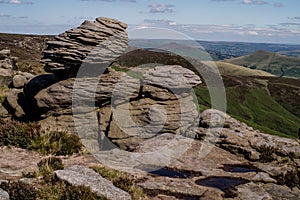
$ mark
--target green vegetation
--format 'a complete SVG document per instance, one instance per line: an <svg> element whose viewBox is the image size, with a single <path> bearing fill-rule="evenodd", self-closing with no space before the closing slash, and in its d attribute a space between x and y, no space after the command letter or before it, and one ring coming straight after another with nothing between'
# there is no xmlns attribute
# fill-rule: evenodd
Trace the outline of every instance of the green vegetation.
<svg viewBox="0 0 300 200"><path fill-rule="evenodd" d="M146 199L147 199L147 197L143 192L142 188L136 186L134 179L130 177L127 173L119 171L112 169L107 168L107 167L94 166L91 168L105 178L111 181L115 186L120 188L125 191L126 191L130 194L131 194L133 200Z"/></svg>
<svg viewBox="0 0 300 200"><path fill-rule="evenodd" d="M0 125L0 146L13 146L25 149L37 151L44 155L49 154L58 155L71 155L77 153L81 151L83 146L80 141L80 138L76 135L71 134L67 132L51 131L49 132L41 130L41 128L38 124L34 123L28 123L28 124L16 121L10 121L6 122L1 120Z"/></svg>
<svg viewBox="0 0 300 200"><path fill-rule="evenodd" d="M249 55L231 59L227 60L227 62L238 65L244 66L249 68L253 68L263 70L277 76L281 76L282 74L282 69L284 72L284 76L289 77L300 78L300 58L291 57L285 56L275 53L264 51L257 51Z"/></svg>
<svg viewBox="0 0 300 200"><path fill-rule="evenodd" d="M275 156L274 155L276 152L276 148L275 148L271 146L262 146L260 149L260 154L261 152L260 158L260 162L267 163L267 162L271 162L275 160Z"/></svg>
<svg viewBox="0 0 300 200"><path fill-rule="evenodd" d="M291 112L284 105L285 101L278 102L270 93L267 86L259 84L260 82L253 78L224 77L224 81L226 86L227 100L227 112L235 118L255 128L267 133L284 137L296 138L298 129L300 126L300 119L296 114ZM207 87L203 86L200 86L194 89L198 99L202 111L203 110L210 107L210 96ZM296 104L297 98L292 102L293 98L289 98L290 104ZM273 85L269 84L269 89ZM289 92L289 90L285 90L285 92ZM288 83L281 83L286 85ZM282 95L281 98L285 98Z"/></svg>
<svg viewBox="0 0 300 200"><path fill-rule="evenodd" d="M26 200L35 200L38 194L38 191L32 186L26 183L19 181L17 182L10 182L6 183L6 182L1 183L0 188L1 188L9 193L10 200L21 200L19 199Z"/></svg>
<svg viewBox="0 0 300 200"><path fill-rule="evenodd" d="M242 66L236 65L229 63L217 61L216 64L218 68L218 69L222 75L240 76L275 76L267 72L260 70L246 68Z"/></svg>
<svg viewBox="0 0 300 200"><path fill-rule="evenodd" d="M86 200L108 200L104 197L100 197L95 193L88 187L82 186L72 186L67 183L63 181L59 181L55 176L54 170L60 170L64 169L61 159L56 157L50 157L42 160L38 163L39 170L28 174L24 175L24 177L31 178L38 178L36 183L34 183L34 187L21 182L13 182L8 185L1 185L0 187L8 191L10 195L14 197L14 199L24 199L28 200L35 199L58 200L71 200L75 199Z"/></svg>
<svg viewBox="0 0 300 200"><path fill-rule="evenodd" d="M116 71L119 71L124 72L129 76L136 79L143 79L143 74L140 74L142 73L132 71L132 70L119 67L119 66L114 65L110 67Z"/></svg>

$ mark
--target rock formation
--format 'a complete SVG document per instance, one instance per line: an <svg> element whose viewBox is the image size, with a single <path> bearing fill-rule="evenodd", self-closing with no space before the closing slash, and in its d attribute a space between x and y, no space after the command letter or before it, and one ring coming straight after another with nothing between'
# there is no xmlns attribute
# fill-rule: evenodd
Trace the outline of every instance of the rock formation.
<svg viewBox="0 0 300 200"><path fill-rule="evenodd" d="M95 22L86 21L78 27L57 36L55 41L51 41L47 43L48 47L44 52L43 62L45 63L45 71L62 76L75 76L82 65L84 63L96 64L110 62L123 53L127 46L127 33L126 31L127 25L117 20L105 18L97 18Z"/></svg>

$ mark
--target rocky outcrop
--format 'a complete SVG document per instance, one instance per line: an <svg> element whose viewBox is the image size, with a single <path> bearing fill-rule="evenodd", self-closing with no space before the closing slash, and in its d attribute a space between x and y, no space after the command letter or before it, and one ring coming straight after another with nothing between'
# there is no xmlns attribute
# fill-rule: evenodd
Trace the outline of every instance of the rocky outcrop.
<svg viewBox="0 0 300 200"><path fill-rule="evenodd" d="M180 66L158 66L145 72L138 77L132 77L125 73L116 71L110 68L105 73L100 76L99 84L96 91L94 91L88 87L95 80L92 78L85 78L82 90L85 92L85 96L88 97L95 95L95 109L99 108L99 124L102 132L118 146L124 149L132 149L136 143L155 136L162 133L185 134L193 127L197 127L198 123L199 115L191 93L193 87L201 83L200 78L191 71ZM79 80L70 78L54 84L47 88L42 90L34 97L36 104L36 110L41 111L40 115L51 116L72 115L72 94L74 82ZM92 110L83 108L77 108L84 115L88 114ZM98 135L97 130L91 130L91 134ZM71 128L74 124L65 124L65 127ZM174 84L171 80L177 80ZM81 96L81 101L85 98ZM87 130L90 125L87 124ZM90 100L86 97L86 101Z"/></svg>
<svg viewBox="0 0 300 200"><path fill-rule="evenodd" d="M67 169L63 170L55 171L56 176L61 180L66 182L74 186L85 186L90 187L93 192L97 193L98 196L105 197L112 200L127 200L131 199L131 196L126 192L114 186L112 182L104 178L95 172L91 169L79 166L72 166Z"/></svg>
<svg viewBox="0 0 300 200"><path fill-rule="evenodd" d="M79 83L84 84L80 90L89 94L93 94L93 91L89 91L93 84L99 79L99 75L103 73L110 64L126 50L128 41L126 29L127 25L117 20L105 18L98 18L94 21L85 21L77 28L66 31L55 38L55 41L48 41L47 48L43 51L44 56L42 60L45 64L45 71L51 73L37 76L27 83L24 89L24 99L29 103L25 105L24 109L28 118L33 119L39 119L54 116L63 119L68 118L66 122L62 122L62 127L74 127L72 116L72 103L73 87L75 80ZM108 95L100 93L103 97ZM101 89L106 92L106 87ZM54 124L53 120L50 124ZM88 100L91 97L87 96ZM76 79L74 77L78 75Z"/></svg>
<svg viewBox="0 0 300 200"><path fill-rule="evenodd" d="M17 69L16 62L17 58L11 57L10 52L10 50L3 50L1 51L0 52L0 86L6 86L10 84L12 80L13 76Z"/></svg>
<svg viewBox="0 0 300 200"><path fill-rule="evenodd" d="M87 64L98 64L112 61L117 57L121 55L127 47L127 32L125 31L128 25L116 20L102 17L96 19L94 22L86 21L78 27L57 36L55 41L51 41L47 43L48 47L44 52L43 62L45 63L45 71L48 72L58 74L62 76L76 76L79 69L83 63Z"/></svg>

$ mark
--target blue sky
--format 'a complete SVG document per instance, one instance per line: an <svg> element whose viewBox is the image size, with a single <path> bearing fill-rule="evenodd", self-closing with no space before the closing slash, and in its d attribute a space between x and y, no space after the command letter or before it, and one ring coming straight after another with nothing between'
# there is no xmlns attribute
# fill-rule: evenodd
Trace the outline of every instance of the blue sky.
<svg viewBox="0 0 300 200"><path fill-rule="evenodd" d="M0 0L0 32L19 33L48 34L58 34L79 24L86 19L92 20L97 17L102 16L116 18L129 24L129 31L135 28L148 27L161 27L176 30L188 35L193 38L203 40L228 41L263 42L285 43L300 44L300 0L50 0Z"/></svg>

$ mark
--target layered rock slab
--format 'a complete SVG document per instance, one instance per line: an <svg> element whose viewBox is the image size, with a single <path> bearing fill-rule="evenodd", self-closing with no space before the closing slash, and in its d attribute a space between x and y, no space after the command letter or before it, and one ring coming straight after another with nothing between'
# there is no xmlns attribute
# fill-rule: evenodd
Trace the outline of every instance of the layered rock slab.
<svg viewBox="0 0 300 200"><path fill-rule="evenodd" d="M127 47L128 39L126 29L127 25L117 20L101 17L103 18L97 18L94 22L88 21L83 22L79 27L66 31L55 38L55 41L51 41L47 43L48 47L44 52L44 56L42 60L45 64L45 71L48 72L58 74L69 77L75 76L81 66L82 67L87 64L108 64L117 57L121 55Z"/></svg>

